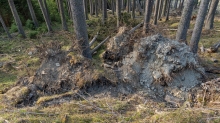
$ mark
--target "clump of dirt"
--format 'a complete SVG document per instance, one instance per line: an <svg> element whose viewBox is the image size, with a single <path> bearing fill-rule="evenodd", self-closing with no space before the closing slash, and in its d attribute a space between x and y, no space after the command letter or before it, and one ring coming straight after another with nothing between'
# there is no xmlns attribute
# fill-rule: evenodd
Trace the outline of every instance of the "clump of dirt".
<svg viewBox="0 0 220 123"><path fill-rule="evenodd" d="M205 76L205 72L203 68L199 64L197 56L191 52L189 48L186 44L182 43L172 40L166 38L158 34L141 39L138 39L132 42L132 45L129 45L129 40L127 40L129 36L125 33L115 36L108 44L108 50L103 54L104 62L105 60L104 66L109 66L105 68L117 72L119 81L131 84L135 87L145 88L147 93L156 98L164 98L167 94L184 100L187 98L189 90L199 84L204 80Z"/></svg>

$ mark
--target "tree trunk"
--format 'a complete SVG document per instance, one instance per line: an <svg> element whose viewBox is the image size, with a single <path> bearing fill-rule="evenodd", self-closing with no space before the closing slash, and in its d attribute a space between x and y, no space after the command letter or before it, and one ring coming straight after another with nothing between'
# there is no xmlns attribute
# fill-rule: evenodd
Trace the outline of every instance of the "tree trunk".
<svg viewBox="0 0 220 123"><path fill-rule="evenodd" d="M189 27L190 23L190 21L193 9L194 3L194 1L190 0L186 0L182 15L179 23L178 29L176 35L176 40L182 42L182 41L186 42L187 31Z"/></svg>
<svg viewBox="0 0 220 123"><path fill-rule="evenodd" d="M88 15L87 0L83 0L84 6L85 19L88 20L89 20Z"/></svg>
<svg viewBox="0 0 220 123"><path fill-rule="evenodd" d="M27 0L27 2L31 16L35 26L36 27L40 26L38 25L38 21L37 21L35 13L32 5L31 0Z"/></svg>
<svg viewBox="0 0 220 123"><path fill-rule="evenodd" d="M220 0L211 0L213 1L209 4L211 4L207 17L205 24L205 29L210 30L208 29L213 29L213 26L215 14L219 1Z"/></svg>
<svg viewBox="0 0 220 123"><path fill-rule="evenodd" d="M105 24L107 17L107 0L103 0L102 3L102 20L103 24Z"/></svg>
<svg viewBox="0 0 220 123"><path fill-rule="evenodd" d="M130 1L132 0L127 0L127 13L130 13Z"/></svg>
<svg viewBox="0 0 220 123"><path fill-rule="evenodd" d="M20 18L18 14L13 0L8 0L9 4L10 7L14 18L17 26L18 28L19 33L25 38L26 38L26 36L23 28L22 25Z"/></svg>
<svg viewBox="0 0 220 123"><path fill-rule="evenodd" d="M50 24L52 24L50 16L50 14L47 4L46 0L43 0L43 5L46 11L46 13L48 17Z"/></svg>
<svg viewBox="0 0 220 123"><path fill-rule="evenodd" d="M40 7L42 11L43 16L45 20L47 26L48 32L51 32L52 30L52 28L50 24L50 21L45 8L43 4L42 0L38 0Z"/></svg>
<svg viewBox="0 0 220 123"><path fill-rule="evenodd" d="M87 27L85 19L85 15L81 13L84 13L83 2L82 0L70 0L72 14L73 18L74 30L76 34L76 37L78 41L79 48L82 52L82 55L87 58L92 59L92 55L91 54L89 45L87 29L86 27Z"/></svg>
<svg viewBox="0 0 220 123"><path fill-rule="evenodd" d="M89 0L90 12L91 17L93 14L93 0Z"/></svg>
<svg viewBox="0 0 220 123"><path fill-rule="evenodd" d="M124 10L124 0L122 0L121 3L121 9Z"/></svg>
<svg viewBox="0 0 220 123"><path fill-rule="evenodd" d="M169 19L170 8L171 4L171 0L168 0L168 4L166 17L165 21L168 21Z"/></svg>
<svg viewBox="0 0 220 123"><path fill-rule="evenodd" d="M114 16L115 10L114 0L111 0L111 5L112 13Z"/></svg>
<svg viewBox="0 0 220 123"><path fill-rule="evenodd" d="M165 0L165 2L163 6L162 16L164 16L162 17L166 16L167 4L168 0Z"/></svg>
<svg viewBox="0 0 220 123"><path fill-rule="evenodd" d="M193 30L193 32L190 43L190 48L193 53L197 53L198 48L198 44L199 42L202 29L204 22L205 17L207 12L209 1L210 0L201 0L200 6L199 8L198 15L196 21L195 26Z"/></svg>
<svg viewBox="0 0 220 123"><path fill-rule="evenodd" d="M66 0L67 4L68 12L69 18L72 19L72 16L70 4L70 0Z"/></svg>
<svg viewBox="0 0 220 123"><path fill-rule="evenodd" d="M142 10L140 2L140 0L137 1L137 6L139 13L139 15L142 15Z"/></svg>
<svg viewBox="0 0 220 123"><path fill-rule="evenodd" d="M121 12L121 0L116 0L116 8L117 22L117 28L121 27L120 26Z"/></svg>
<svg viewBox="0 0 220 123"><path fill-rule="evenodd" d="M178 1L179 0L175 0L174 7L174 9L177 9Z"/></svg>
<svg viewBox="0 0 220 123"><path fill-rule="evenodd" d="M161 16L163 4L164 0L160 0L159 8L158 19L159 21L161 18Z"/></svg>
<svg viewBox="0 0 220 123"><path fill-rule="evenodd" d="M143 33L148 33L149 29L149 25L151 17L153 6L153 2L154 4L153 0L146 0L146 3L145 7L146 5L145 9L147 9L145 11L144 20Z"/></svg>
<svg viewBox="0 0 220 123"><path fill-rule="evenodd" d="M5 24L1 15L0 16L0 21L3 27L9 38L13 38L12 37L9 32Z"/></svg>
<svg viewBox="0 0 220 123"><path fill-rule="evenodd" d="M98 0L95 0L95 16L98 17Z"/></svg>
<svg viewBox="0 0 220 123"><path fill-rule="evenodd" d="M156 2L154 14L154 25L157 25L157 21L158 19L157 16L158 18L159 6L160 0L156 0Z"/></svg>
<svg viewBox="0 0 220 123"><path fill-rule="evenodd" d="M135 14L136 4L136 0L133 0L132 11L132 15L131 16L133 20L135 18Z"/></svg>
<svg viewBox="0 0 220 123"><path fill-rule="evenodd" d="M59 9L60 17L61 15L62 26L63 30L68 31L68 29L65 17L64 9L63 4L63 0L58 0Z"/></svg>
<svg viewBox="0 0 220 123"><path fill-rule="evenodd" d="M184 0L182 0L180 4L180 8L179 6L180 11L182 11L184 4Z"/></svg>

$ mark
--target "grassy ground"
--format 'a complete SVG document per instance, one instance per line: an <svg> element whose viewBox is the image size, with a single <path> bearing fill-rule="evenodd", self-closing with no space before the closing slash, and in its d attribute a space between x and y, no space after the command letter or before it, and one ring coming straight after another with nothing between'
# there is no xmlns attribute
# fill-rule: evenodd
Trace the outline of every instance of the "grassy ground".
<svg viewBox="0 0 220 123"><path fill-rule="evenodd" d="M166 110L165 103L161 102L151 102L143 103L146 101L135 97L131 97L125 100L121 100L117 98L109 97L92 100L83 100L79 101L73 100L60 105L45 106L41 104L46 101L56 99L64 95L55 95L50 97L43 97L39 98L34 107L14 108L16 107L4 107L6 104L0 104L0 121L9 120L10 122L29 123L66 123L79 122L83 123L96 122L122 122L120 123L129 122L168 122L172 123L179 122L219 122L220 120L218 112L218 107L215 107L215 110L205 108L193 109L183 108ZM32 76L39 66L42 60L39 56L40 51L33 55L29 55L30 52L34 53L37 46L42 46L42 44L48 44L49 42L56 41L62 44L62 49L67 50L71 47L74 37L70 33L56 30L61 25L54 25L55 32L50 35L45 35L38 33L35 38L28 36L30 38L24 39L17 37L11 40L5 39L6 35L0 36L0 53L3 53L0 57L0 63L10 63L1 67L0 68L0 93L4 93L11 87L12 87L19 78L25 76ZM116 20L110 15L105 27L101 23L101 19L99 18L92 17L87 21L88 27L89 39L91 40L98 31L99 33L98 41L93 45L96 45L108 36L113 36L117 33ZM163 29L177 29L178 27L179 18L171 18L168 22L160 21L157 28L168 37L174 39L176 31L163 31ZM200 44L207 48L219 41L219 32L213 30L209 31L204 30L201 36ZM215 58L220 61L220 52L210 54L199 54L205 63L211 66L215 66L220 67L220 63L213 63L211 59ZM142 20L142 16L138 16L137 20L130 19L130 15L125 13L123 16L123 21L122 25L130 26L134 26ZM98 52L93 57L97 67L101 62L100 55L106 47L102 46ZM214 24L215 30L220 30L220 22L217 18ZM189 29L193 29L194 22L192 22ZM188 43L190 40L190 32L187 39ZM40 30L40 31L45 30L43 26ZM73 25L69 22L69 28ZM69 32L73 32L72 27ZM29 35L32 31L28 31Z"/></svg>

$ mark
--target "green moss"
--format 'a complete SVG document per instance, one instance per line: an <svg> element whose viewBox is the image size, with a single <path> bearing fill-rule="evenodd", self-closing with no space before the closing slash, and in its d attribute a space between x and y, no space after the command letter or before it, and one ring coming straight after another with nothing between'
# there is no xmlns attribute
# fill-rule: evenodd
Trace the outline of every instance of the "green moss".
<svg viewBox="0 0 220 123"><path fill-rule="evenodd" d="M177 22L172 24L171 23L170 27L173 28L177 29L179 24L179 22Z"/></svg>

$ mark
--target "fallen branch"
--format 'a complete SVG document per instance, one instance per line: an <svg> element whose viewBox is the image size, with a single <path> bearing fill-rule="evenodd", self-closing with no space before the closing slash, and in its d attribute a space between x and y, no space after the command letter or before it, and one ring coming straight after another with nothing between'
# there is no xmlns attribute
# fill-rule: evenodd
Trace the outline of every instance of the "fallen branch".
<svg viewBox="0 0 220 123"><path fill-rule="evenodd" d="M137 29L143 25L143 22L142 22L136 26L129 31L128 34L131 34Z"/></svg>
<svg viewBox="0 0 220 123"><path fill-rule="evenodd" d="M206 69L205 72L210 73L216 74L220 74L220 68L208 68L210 69Z"/></svg>
<svg viewBox="0 0 220 123"><path fill-rule="evenodd" d="M220 47L220 42L217 43L211 47L207 49L208 54L209 53L213 53L217 52L219 47Z"/></svg>
<svg viewBox="0 0 220 123"><path fill-rule="evenodd" d="M97 33L91 41L90 40L89 46L91 47L96 40L98 36L99 33L97 31Z"/></svg>
<svg viewBox="0 0 220 123"><path fill-rule="evenodd" d="M93 49L92 48L91 54L93 54L100 46L101 48L101 45L105 43L105 42L109 40L110 36L109 36L99 44Z"/></svg>

